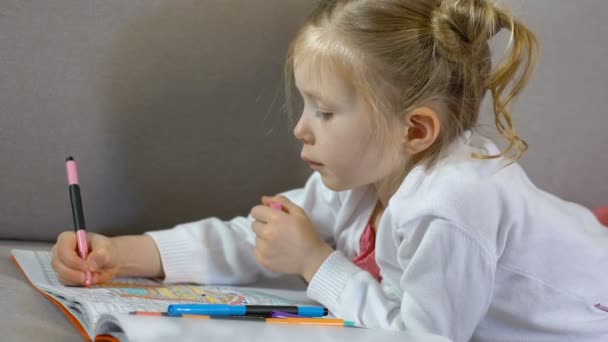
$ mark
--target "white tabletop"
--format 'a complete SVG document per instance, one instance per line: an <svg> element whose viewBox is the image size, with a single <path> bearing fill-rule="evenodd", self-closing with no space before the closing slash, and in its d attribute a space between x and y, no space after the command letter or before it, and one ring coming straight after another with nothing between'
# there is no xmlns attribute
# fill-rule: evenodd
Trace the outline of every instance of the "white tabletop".
<svg viewBox="0 0 608 342"><path fill-rule="evenodd" d="M417 341L426 342L448 342L450 341L437 335L412 333L400 331L377 330L347 327L280 324L271 324L256 322L216 320L182 319L178 318L164 317L130 316L126 315L122 317L129 320L125 330L126 336L137 336L138 338L128 340L133 341L163 342L168 341L219 341L242 342L315 342L334 341L363 342L377 341L388 342L396 341L403 342ZM162 331L149 328L155 326L160 326L159 320L163 320Z"/></svg>

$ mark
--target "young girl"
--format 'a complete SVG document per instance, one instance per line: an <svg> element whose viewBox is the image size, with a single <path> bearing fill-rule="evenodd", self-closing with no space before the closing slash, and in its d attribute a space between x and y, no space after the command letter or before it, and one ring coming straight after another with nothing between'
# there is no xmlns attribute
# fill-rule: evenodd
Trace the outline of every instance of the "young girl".
<svg viewBox="0 0 608 342"><path fill-rule="evenodd" d="M536 188L515 161L526 149L526 143L516 135L508 106L526 85L535 60L537 45L534 35L512 16L483 0L322 0L291 45L287 62L288 91L293 77L305 104L293 133L303 144L301 156L315 171L304 187L273 197L264 197L247 218L239 217L227 222L212 218L138 236L106 237L90 233L92 251L86 261L76 256L74 233L62 233L53 249L53 267L65 284L84 284L84 271L94 271L94 282L104 282L115 276L163 277L167 283L241 284L254 281L260 274L297 273L308 281L308 296L329 308L335 315L372 328L400 329L435 333L457 341L608 340L608 273L601 267L608 264L608 232L586 208L559 199ZM496 126L509 145L503 150L471 131L477 122L481 101L488 90L492 96ZM510 49L502 65L492 69L488 41L502 29L511 30Z"/></svg>

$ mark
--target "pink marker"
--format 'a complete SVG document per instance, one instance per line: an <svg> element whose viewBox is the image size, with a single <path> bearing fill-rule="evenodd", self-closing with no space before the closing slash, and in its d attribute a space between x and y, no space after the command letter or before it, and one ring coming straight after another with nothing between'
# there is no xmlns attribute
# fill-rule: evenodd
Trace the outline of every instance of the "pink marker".
<svg viewBox="0 0 608 342"><path fill-rule="evenodd" d="M270 204L270 207L274 209L276 209L282 211L283 208L281 204L277 202L274 202Z"/></svg>
<svg viewBox="0 0 608 342"><path fill-rule="evenodd" d="M66 166L70 197L74 227L75 232L76 232L78 252L82 259L86 260L89 249L85 226L84 213L82 208L81 193L80 195L79 181L77 169L77 164L71 156L66 159ZM85 284L89 288L92 283L92 276L90 271L86 271Z"/></svg>

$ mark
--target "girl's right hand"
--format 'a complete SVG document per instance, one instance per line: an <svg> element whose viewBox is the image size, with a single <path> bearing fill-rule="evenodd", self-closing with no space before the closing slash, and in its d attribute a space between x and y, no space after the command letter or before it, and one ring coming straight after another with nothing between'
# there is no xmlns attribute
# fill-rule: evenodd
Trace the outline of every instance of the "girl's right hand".
<svg viewBox="0 0 608 342"><path fill-rule="evenodd" d="M92 272L92 283L96 284L111 280L118 273L120 266L118 250L112 239L105 236L93 233L87 233L90 251L86 260L82 259L77 252L76 234L72 231L65 231L59 235L56 243L52 249L52 260L51 264L57 275L59 281L66 285L72 285L83 286L85 283L85 277L86 271Z"/></svg>

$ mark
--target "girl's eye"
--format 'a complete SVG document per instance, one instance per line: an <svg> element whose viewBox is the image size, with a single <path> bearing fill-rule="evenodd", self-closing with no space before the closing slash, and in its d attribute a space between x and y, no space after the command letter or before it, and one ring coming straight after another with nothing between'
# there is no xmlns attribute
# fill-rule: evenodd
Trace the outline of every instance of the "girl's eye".
<svg viewBox="0 0 608 342"><path fill-rule="evenodd" d="M319 117L323 120L328 120L332 117L333 113L328 112L324 112L318 111L317 110L316 115Z"/></svg>

